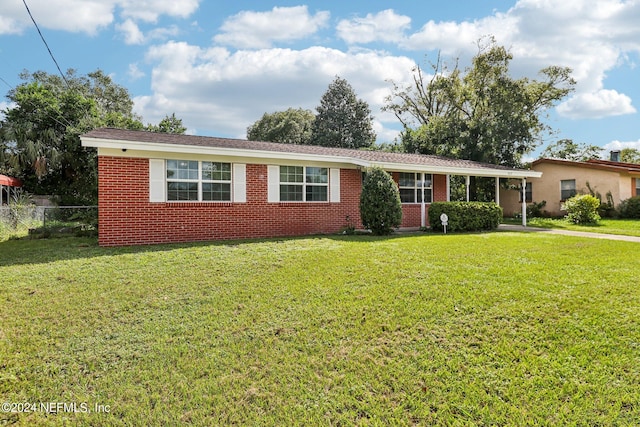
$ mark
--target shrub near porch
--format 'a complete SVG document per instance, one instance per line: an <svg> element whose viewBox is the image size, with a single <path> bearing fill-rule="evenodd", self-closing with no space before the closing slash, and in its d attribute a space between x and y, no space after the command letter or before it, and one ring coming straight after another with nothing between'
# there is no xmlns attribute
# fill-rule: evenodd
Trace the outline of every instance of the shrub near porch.
<svg viewBox="0 0 640 427"><path fill-rule="evenodd" d="M433 230L442 231L443 227L441 219L441 216L444 212L448 217L448 221L447 230L452 232L461 231L479 231L496 229L502 220L502 209L496 203L480 202L436 202L431 204L428 212L429 216L429 222Z"/></svg>

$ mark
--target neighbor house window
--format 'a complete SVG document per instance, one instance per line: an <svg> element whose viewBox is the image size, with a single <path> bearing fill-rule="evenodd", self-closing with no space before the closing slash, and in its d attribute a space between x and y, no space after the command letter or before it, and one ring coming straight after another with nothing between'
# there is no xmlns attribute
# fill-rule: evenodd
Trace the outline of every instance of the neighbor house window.
<svg viewBox="0 0 640 427"><path fill-rule="evenodd" d="M167 189L167 200L172 201L231 201L231 164L219 162L176 160L167 160L166 167Z"/></svg>
<svg viewBox="0 0 640 427"><path fill-rule="evenodd" d="M640 178L635 178L636 188L635 196L640 196Z"/></svg>
<svg viewBox="0 0 640 427"><path fill-rule="evenodd" d="M295 166L280 166L280 201L296 201L319 202L324 202L328 201L328 168Z"/></svg>
<svg viewBox="0 0 640 427"><path fill-rule="evenodd" d="M525 202L528 203L532 203L533 200L532 195L532 185L531 181L526 183L525 194ZM522 189L520 186L519 197L519 201L522 202Z"/></svg>
<svg viewBox="0 0 640 427"><path fill-rule="evenodd" d="M561 183L561 200L566 200L576 195L577 194L576 187L576 181L574 180L562 180Z"/></svg>
<svg viewBox="0 0 640 427"><path fill-rule="evenodd" d="M400 173L399 178L399 187L401 202L404 203L422 203L422 173ZM424 174L424 203L432 203L432 174Z"/></svg>

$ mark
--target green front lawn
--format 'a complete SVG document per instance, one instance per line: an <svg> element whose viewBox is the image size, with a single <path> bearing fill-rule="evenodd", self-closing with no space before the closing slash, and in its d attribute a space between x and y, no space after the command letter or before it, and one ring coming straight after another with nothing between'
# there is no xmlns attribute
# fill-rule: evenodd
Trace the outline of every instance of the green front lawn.
<svg viewBox="0 0 640 427"><path fill-rule="evenodd" d="M640 236L640 220L622 219L601 219L597 224L587 225L576 225L564 219L546 218L529 218L527 224L532 227L551 228L598 233L635 236ZM506 219L502 222L510 224L521 224L521 219Z"/></svg>
<svg viewBox="0 0 640 427"><path fill-rule="evenodd" d="M62 402L91 412L23 413L0 412L0 424L37 425L227 425L636 425L640 419L640 301L638 244L532 233L488 233L468 235L414 235L386 238L354 236L105 249L89 239L11 240L0 244L0 395L5 402Z"/></svg>

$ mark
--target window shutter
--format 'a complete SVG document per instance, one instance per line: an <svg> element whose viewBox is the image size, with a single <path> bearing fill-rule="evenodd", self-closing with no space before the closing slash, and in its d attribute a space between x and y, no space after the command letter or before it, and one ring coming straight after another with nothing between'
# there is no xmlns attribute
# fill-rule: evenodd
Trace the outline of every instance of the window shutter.
<svg viewBox="0 0 640 427"><path fill-rule="evenodd" d="M246 203L246 164L233 164L233 197L232 201L236 203Z"/></svg>
<svg viewBox="0 0 640 427"><path fill-rule="evenodd" d="M280 167L276 165L267 165L268 179L268 202L271 203L279 202L280 196Z"/></svg>
<svg viewBox="0 0 640 427"><path fill-rule="evenodd" d="M166 202L165 191L165 161L162 159L149 159L149 201L153 203Z"/></svg>
<svg viewBox="0 0 640 427"><path fill-rule="evenodd" d="M335 203L340 203L340 168L330 168L330 202Z"/></svg>

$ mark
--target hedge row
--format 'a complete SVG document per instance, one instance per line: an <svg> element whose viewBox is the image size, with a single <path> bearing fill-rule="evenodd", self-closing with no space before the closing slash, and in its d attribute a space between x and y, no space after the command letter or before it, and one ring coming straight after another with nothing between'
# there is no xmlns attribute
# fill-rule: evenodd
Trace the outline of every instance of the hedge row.
<svg viewBox="0 0 640 427"><path fill-rule="evenodd" d="M443 227L440 217L443 212L448 216L447 231L456 232L489 230L496 229L502 220L503 214L502 208L494 202L433 202L428 210L429 222L432 230L443 231Z"/></svg>

